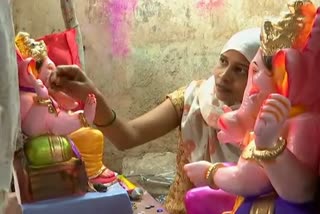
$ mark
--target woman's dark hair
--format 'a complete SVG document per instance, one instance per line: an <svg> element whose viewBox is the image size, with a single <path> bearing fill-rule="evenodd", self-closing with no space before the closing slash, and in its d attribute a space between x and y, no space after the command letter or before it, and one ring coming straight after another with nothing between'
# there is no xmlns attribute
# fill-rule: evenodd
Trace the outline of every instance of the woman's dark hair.
<svg viewBox="0 0 320 214"><path fill-rule="evenodd" d="M272 70L272 66L273 56L267 56L263 55L263 61L266 67L270 70Z"/></svg>

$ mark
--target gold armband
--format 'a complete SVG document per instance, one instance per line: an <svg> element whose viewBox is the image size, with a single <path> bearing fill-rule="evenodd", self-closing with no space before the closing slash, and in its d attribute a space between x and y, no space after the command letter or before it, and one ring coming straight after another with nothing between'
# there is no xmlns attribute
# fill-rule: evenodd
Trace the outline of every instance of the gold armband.
<svg viewBox="0 0 320 214"><path fill-rule="evenodd" d="M89 125L84 115L84 113L80 112L78 116L81 124L83 127L89 127Z"/></svg>
<svg viewBox="0 0 320 214"><path fill-rule="evenodd" d="M242 155L242 158L249 160L247 159L254 159L258 161L265 161L272 160L279 156L285 149L287 144L286 140L284 138L280 137L281 138L278 138L277 144L274 148L261 150L257 149L253 140L243 151Z"/></svg>
<svg viewBox="0 0 320 214"><path fill-rule="evenodd" d="M210 188L214 189L218 189L218 186L215 184L214 179L213 177L215 173L216 173L218 169L224 167L224 165L222 163L218 162L213 164L207 169L205 177L208 182Z"/></svg>

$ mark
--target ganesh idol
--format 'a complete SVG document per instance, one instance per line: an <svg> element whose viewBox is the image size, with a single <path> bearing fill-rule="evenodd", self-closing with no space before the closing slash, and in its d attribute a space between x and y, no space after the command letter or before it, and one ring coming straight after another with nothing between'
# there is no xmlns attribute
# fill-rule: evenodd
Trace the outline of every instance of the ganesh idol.
<svg viewBox="0 0 320 214"><path fill-rule="evenodd" d="M51 73L55 71L56 67L53 61L48 57L46 45L43 41L34 41L27 32L19 32L15 39L19 76L21 127L22 131L30 141L34 141L25 148L26 155L31 163L36 164L41 163L52 164L61 160L61 155L52 154L56 152L61 152L60 149L51 149L55 146L62 142L65 144L70 144L74 152L78 154L85 163L85 167L88 178L93 183L110 184L116 181L116 174L107 168L102 162L103 156L104 138L102 133L98 130L91 127L94 119L96 106L96 99L94 95L89 94L82 110L73 111L78 105L77 101L62 92L57 92L50 90L48 79ZM40 151L49 151L49 143L50 145L51 155L44 156ZM53 138L50 136L61 136L58 138ZM57 139L61 142L52 142ZM59 160L54 160L57 156Z"/></svg>
<svg viewBox="0 0 320 214"><path fill-rule="evenodd" d="M298 214L320 213L316 209L316 194L320 169L320 95L318 91L320 80L320 12L310 0L296 0L288 3L288 11L278 18L265 20L261 29L261 46L250 66L248 80L242 103L239 109L234 111L229 110L221 116L218 122L220 127L218 138L221 143L234 143L242 149L242 153L237 163L211 163L203 161L189 164L185 166L189 178L198 188L189 191L186 196L186 206L189 214L200 214L204 213L219 214L223 213L240 214Z"/></svg>

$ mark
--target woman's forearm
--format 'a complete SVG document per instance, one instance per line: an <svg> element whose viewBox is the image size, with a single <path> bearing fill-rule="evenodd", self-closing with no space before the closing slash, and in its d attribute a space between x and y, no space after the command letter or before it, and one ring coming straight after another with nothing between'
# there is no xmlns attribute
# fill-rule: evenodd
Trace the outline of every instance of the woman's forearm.
<svg viewBox="0 0 320 214"><path fill-rule="evenodd" d="M174 108L169 99L168 99L152 110L137 118L130 121L125 121L121 119L118 115L115 121L110 125L105 127L97 126L104 134L118 149L122 150L129 149L155 139L164 135L175 128L179 125L179 120L176 112ZM94 122L95 124L100 125L108 124L108 122L112 120L114 116L111 109L108 105L106 101L101 93L96 93L97 102L96 115Z"/></svg>

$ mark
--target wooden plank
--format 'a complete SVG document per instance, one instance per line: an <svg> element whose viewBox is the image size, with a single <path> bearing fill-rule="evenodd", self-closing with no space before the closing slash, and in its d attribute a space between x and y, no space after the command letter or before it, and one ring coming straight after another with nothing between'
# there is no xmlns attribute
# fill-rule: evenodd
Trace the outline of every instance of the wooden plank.
<svg viewBox="0 0 320 214"><path fill-rule="evenodd" d="M83 71L85 71L85 67L84 50L83 45L82 36L80 28L79 23L76 16L75 9L74 5L73 0L60 0L60 3L63 17L65 25L66 28L69 29L73 28L76 29L77 35L77 41L76 41L78 45L78 52L81 64L81 67Z"/></svg>

